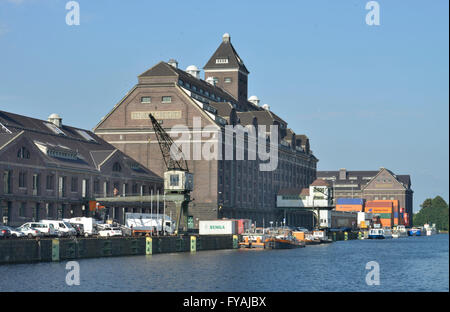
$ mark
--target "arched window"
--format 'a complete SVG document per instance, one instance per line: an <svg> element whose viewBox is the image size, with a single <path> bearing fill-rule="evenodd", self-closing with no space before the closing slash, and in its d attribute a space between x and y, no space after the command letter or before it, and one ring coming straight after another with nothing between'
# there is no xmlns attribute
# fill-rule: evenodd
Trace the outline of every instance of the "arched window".
<svg viewBox="0 0 450 312"><path fill-rule="evenodd" d="M21 147L18 151L17 156L18 158L25 159L29 159L30 157L30 152L25 147Z"/></svg>
<svg viewBox="0 0 450 312"><path fill-rule="evenodd" d="M115 172L121 172L121 166L119 162L115 162L113 165L112 171L113 170Z"/></svg>

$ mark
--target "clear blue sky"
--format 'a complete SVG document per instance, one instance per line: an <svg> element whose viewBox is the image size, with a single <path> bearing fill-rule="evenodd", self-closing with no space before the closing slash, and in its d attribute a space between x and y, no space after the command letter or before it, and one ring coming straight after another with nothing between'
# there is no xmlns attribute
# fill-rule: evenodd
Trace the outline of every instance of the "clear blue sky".
<svg viewBox="0 0 450 312"><path fill-rule="evenodd" d="M375 170L385 166L396 174L411 174L415 211L425 198L440 195L449 200L449 55L448 0L420 1L394 1L380 0L380 26L368 26L365 22L365 1L316 1L237 1L147 1L79 0L81 12L80 26L66 26L66 0L0 0L0 109L43 119L53 112L59 113L67 124L90 129L137 83L137 75L161 60L177 59L182 69L193 63L202 68L220 43L222 34L228 32L235 47L249 70L249 95L256 95L276 113L285 119L295 132L308 134L312 147L319 160L319 170L336 170L342 167L352 170Z"/></svg>

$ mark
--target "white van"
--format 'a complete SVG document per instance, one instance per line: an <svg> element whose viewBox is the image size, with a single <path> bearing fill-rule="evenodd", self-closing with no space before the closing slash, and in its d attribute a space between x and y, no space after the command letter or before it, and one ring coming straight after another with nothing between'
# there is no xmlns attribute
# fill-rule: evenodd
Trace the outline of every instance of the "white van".
<svg viewBox="0 0 450 312"><path fill-rule="evenodd" d="M50 224L64 236L74 236L78 233L76 231L68 222L60 220L42 220L39 222L46 224Z"/></svg>
<svg viewBox="0 0 450 312"><path fill-rule="evenodd" d="M55 229L54 225L41 222L27 222L20 227L25 228L32 228L40 232L42 236L48 236L48 237L52 236L56 236L57 231L55 231Z"/></svg>

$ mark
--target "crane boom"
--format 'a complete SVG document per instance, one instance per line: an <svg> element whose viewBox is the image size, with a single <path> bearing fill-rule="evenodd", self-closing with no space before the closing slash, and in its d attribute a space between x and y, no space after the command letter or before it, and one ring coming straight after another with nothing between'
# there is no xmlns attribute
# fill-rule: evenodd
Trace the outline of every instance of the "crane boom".
<svg viewBox="0 0 450 312"><path fill-rule="evenodd" d="M158 142L159 146L161 150L164 162L168 171L177 170L189 172L187 162L183 153L181 149L174 143L172 139L165 131L151 113L149 117L152 123ZM176 149L175 153L174 153L173 149Z"/></svg>

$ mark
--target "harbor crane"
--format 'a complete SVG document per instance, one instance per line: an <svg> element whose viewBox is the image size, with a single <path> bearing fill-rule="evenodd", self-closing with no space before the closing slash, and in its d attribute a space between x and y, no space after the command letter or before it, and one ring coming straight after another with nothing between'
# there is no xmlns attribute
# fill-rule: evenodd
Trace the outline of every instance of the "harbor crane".
<svg viewBox="0 0 450 312"><path fill-rule="evenodd" d="M164 196L166 201L174 202L176 209L176 223L174 232L177 236L181 232L187 232L188 205L191 200L190 194L193 189L193 174L189 170L186 159L181 149L174 143L172 139L162 127L152 114L148 114L154 129L166 168L164 175ZM144 203L153 202L159 200L159 196L151 195L141 195L139 196L130 196L96 197L95 200L100 203L116 205L125 204L129 202L139 202Z"/></svg>
<svg viewBox="0 0 450 312"><path fill-rule="evenodd" d="M176 207L176 228L175 233L178 234L180 230L187 230L187 222L188 205L191 200L190 194L193 189L193 174L189 172L187 161L182 151L162 127L152 114L149 114L162 155L167 171L164 172L164 195L166 200L174 202ZM182 228L182 223L186 228ZM183 217L184 222L181 222Z"/></svg>

